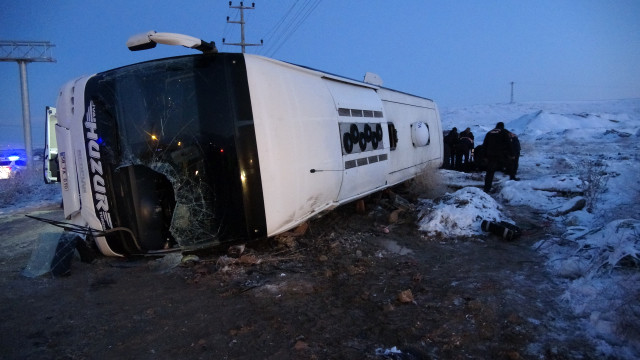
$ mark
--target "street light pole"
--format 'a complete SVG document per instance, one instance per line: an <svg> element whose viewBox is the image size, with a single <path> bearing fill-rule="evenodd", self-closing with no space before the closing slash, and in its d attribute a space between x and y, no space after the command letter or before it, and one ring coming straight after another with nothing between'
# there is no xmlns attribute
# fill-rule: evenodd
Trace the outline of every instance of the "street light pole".
<svg viewBox="0 0 640 360"><path fill-rule="evenodd" d="M513 104L514 102L514 83L513 81L509 84L511 84L511 93L510 104Z"/></svg>
<svg viewBox="0 0 640 360"><path fill-rule="evenodd" d="M33 156L32 151L32 142L30 118L30 114L29 97L26 65L26 61L20 59L18 62L20 74L21 90L22 107L23 119L23 128L25 147L28 168L33 168L32 163Z"/></svg>

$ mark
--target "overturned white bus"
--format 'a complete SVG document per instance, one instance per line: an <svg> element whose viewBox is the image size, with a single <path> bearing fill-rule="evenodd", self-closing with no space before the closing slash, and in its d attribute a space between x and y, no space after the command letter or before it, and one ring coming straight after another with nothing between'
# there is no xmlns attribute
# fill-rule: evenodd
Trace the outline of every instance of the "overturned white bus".
<svg viewBox="0 0 640 360"><path fill-rule="evenodd" d="M207 52L202 54L160 59L127 66L76 79L63 86L57 99L55 133L65 216L72 223L94 233L98 248L104 255L117 256L154 253L172 248L186 249L213 245L232 240L247 240L276 235L289 230L317 214L412 178L426 170L438 168L442 163L442 130L437 107L432 100L384 88L377 77L371 74L362 82L268 58L248 54Z"/></svg>

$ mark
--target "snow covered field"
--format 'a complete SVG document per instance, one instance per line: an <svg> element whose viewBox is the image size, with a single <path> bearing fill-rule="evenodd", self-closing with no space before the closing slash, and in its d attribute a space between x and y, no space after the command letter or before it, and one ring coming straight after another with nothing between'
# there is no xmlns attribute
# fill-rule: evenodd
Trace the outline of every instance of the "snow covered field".
<svg viewBox="0 0 640 360"><path fill-rule="evenodd" d="M461 185L461 189L434 202L425 200L426 215L419 225L424 232L446 236L471 236L482 233L480 226L481 219L513 221L502 213L502 205L527 205L540 215L540 222L550 221L566 231L560 237L545 239L535 244L535 248L546 255L548 268L567 288L559 301L566 303L584 322L585 330L593 339L602 355L628 359L640 357L640 99L561 103L555 102L480 105L461 108L441 109L443 128L448 130L455 126L460 130L470 127L475 136L476 145L481 144L486 133L500 121L505 122L505 128L517 134L523 147L518 174L522 181L510 181L507 176L499 176L490 197L480 189L484 177L446 170L441 174L447 183ZM585 204L581 210L569 211L575 204Z"/></svg>
<svg viewBox="0 0 640 360"><path fill-rule="evenodd" d="M640 99L582 102L553 102L486 105L440 109L444 129L448 130L455 126L460 130L470 127L475 136L476 145L481 144L485 134L499 121L519 136L522 148L518 175L522 181L511 181L497 172L493 192L487 195L477 187L482 185L483 176L447 170L440 170L441 179L449 184L459 184L461 189L434 201L425 200L423 206L430 209L419 225L424 232L439 234L446 237L471 237L482 233L480 219L513 221L502 212L505 205L527 205L540 215L540 222L551 222L565 230L561 236L545 239L535 244L535 248L546 256L548 268L566 288L559 301L568 305L583 322L586 333L590 334L602 355L629 359L640 358ZM60 203L59 184L46 185L38 177L26 187L22 184L1 183L0 215L30 208ZM582 210L569 211L572 206L583 202Z"/></svg>

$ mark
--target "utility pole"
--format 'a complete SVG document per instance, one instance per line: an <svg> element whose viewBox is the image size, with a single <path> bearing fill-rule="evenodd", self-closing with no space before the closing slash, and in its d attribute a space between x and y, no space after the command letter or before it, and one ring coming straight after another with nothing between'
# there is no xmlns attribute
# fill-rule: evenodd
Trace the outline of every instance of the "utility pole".
<svg viewBox="0 0 640 360"><path fill-rule="evenodd" d="M245 32L244 27L245 23L244 18L244 10L250 10L255 9L255 2L250 6L244 6L243 2L241 1L239 6L233 6L231 1L229 1L229 7L241 10L240 11L240 21L231 21L229 17L227 17L227 23L241 24L241 43L226 43L223 37L223 44L230 45L241 46L242 50L242 53L245 53L245 46L260 46L263 44L263 40L258 44L245 43Z"/></svg>
<svg viewBox="0 0 640 360"><path fill-rule="evenodd" d="M33 168L32 163L33 156L32 154L31 131L28 86L26 64L32 62L56 62L51 55L51 48L56 46L47 41L8 41L0 40L0 61L14 61L18 63L20 75L23 119L23 127L25 147L28 168Z"/></svg>
<svg viewBox="0 0 640 360"><path fill-rule="evenodd" d="M511 84L511 93L510 104L513 104L514 102L514 83L513 81L509 84Z"/></svg>

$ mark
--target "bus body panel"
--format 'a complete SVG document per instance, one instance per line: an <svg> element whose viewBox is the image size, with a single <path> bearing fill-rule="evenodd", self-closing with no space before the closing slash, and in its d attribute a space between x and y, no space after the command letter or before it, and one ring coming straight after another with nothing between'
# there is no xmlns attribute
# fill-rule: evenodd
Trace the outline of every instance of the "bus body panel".
<svg viewBox="0 0 640 360"><path fill-rule="evenodd" d="M340 169L339 153L340 145L337 133L337 116L331 96L321 78L314 72L288 64L257 56L245 55L246 61L259 157L268 234L273 235L287 230L320 211L334 205L342 177L340 171L311 171L311 169Z"/></svg>
<svg viewBox="0 0 640 360"><path fill-rule="evenodd" d="M442 163L442 149L443 145L442 138L441 124L436 104L431 100L383 88L378 90L385 108L388 121L394 124L397 131L399 140L394 151L391 151L389 162L390 166L387 181L390 186L414 177L419 174L427 168L439 168ZM429 129L430 143L426 146L414 146L411 140L412 125L418 122L426 124Z"/></svg>

